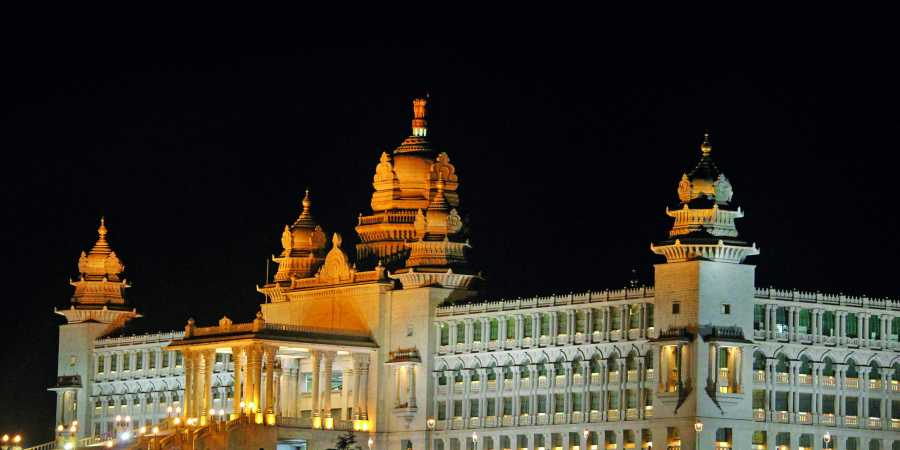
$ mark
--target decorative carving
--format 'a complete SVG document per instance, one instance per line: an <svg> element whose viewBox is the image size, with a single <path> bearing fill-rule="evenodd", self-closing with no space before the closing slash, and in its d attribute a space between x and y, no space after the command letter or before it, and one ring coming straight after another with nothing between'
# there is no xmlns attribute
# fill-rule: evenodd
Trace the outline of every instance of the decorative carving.
<svg viewBox="0 0 900 450"><path fill-rule="evenodd" d="M455 172L455 167L450 162L449 156L444 152L442 152L437 155L435 162L431 165L430 176L430 180L435 181L441 179L449 184L458 182L458 178ZM455 189L455 185L451 186L447 186L447 189Z"/></svg>
<svg viewBox="0 0 900 450"><path fill-rule="evenodd" d="M459 232L462 228L462 220L455 208L450 211L447 221L448 234L455 234Z"/></svg>
<svg viewBox="0 0 900 450"><path fill-rule="evenodd" d="M284 230L281 237L281 241L283 248L286 252L290 251L293 245L292 233L289 226L285 224Z"/></svg>
<svg viewBox="0 0 900 450"><path fill-rule="evenodd" d="M683 202L689 202L692 198L692 189L691 182L687 175L688 174L683 174L678 186L678 191L679 199Z"/></svg>
<svg viewBox="0 0 900 450"><path fill-rule="evenodd" d="M723 174L719 174L718 179L714 183L715 195L717 203L726 203L730 202L733 195L733 189L731 184Z"/></svg>
<svg viewBox="0 0 900 450"><path fill-rule="evenodd" d="M396 175L393 170L390 156L385 151L381 155L379 164L376 167L374 181L376 184L387 183L392 183L396 180Z"/></svg>
<svg viewBox="0 0 900 450"><path fill-rule="evenodd" d="M342 242L340 234L334 233L332 241L334 247L328 252L323 265L316 276L321 281L333 283L351 281L353 273L347 256L340 247Z"/></svg>

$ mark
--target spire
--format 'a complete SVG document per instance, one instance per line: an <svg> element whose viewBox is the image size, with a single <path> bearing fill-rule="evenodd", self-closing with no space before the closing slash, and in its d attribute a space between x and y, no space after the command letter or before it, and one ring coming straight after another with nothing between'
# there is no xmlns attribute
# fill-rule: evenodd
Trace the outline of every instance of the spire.
<svg viewBox="0 0 900 450"><path fill-rule="evenodd" d="M112 251L106 239L106 236L108 232L107 228L105 226L105 218L101 216L100 221L100 225L97 231L98 233L98 239L89 254L101 254L105 255L111 253Z"/></svg>
<svg viewBox="0 0 900 450"><path fill-rule="evenodd" d="M314 219L311 213L311 208L310 189L306 188L304 197L301 203L302 207L302 212L293 225L293 227L299 227L314 228L316 224Z"/></svg>
<svg viewBox="0 0 900 450"><path fill-rule="evenodd" d="M427 102L426 98L417 98L413 100L413 109L412 132L413 136L422 137L427 136L426 106Z"/></svg>
<svg viewBox="0 0 900 450"><path fill-rule="evenodd" d="M701 145L701 151L703 156L706 157L710 156L712 148L709 138L710 134L708 130L704 134L704 139Z"/></svg>
<svg viewBox="0 0 900 450"><path fill-rule="evenodd" d="M308 187L307 187L305 191L305 195L302 201L303 210L301 214L301 216L309 216L310 214L309 209L310 211L311 202L309 193L310 191Z"/></svg>
<svg viewBox="0 0 900 450"><path fill-rule="evenodd" d="M447 210L449 206L444 195L445 183L441 174L440 173L436 185L436 191L432 197L431 201L429 205L428 209L435 210Z"/></svg>

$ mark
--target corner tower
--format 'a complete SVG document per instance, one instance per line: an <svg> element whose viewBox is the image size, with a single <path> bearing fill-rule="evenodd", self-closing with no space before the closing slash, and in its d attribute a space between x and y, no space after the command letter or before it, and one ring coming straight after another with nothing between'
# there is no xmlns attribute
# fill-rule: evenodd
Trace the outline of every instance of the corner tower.
<svg viewBox="0 0 900 450"><path fill-rule="evenodd" d="M701 145L701 159L693 170L682 175L677 191L680 203L678 209L665 211L675 221L668 238L651 245L651 251L667 258L665 263L655 265L655 324L660 334L652 343L653 358L659 378L653 416L667 420L667 429L654 430L654 435L667 436L670 447L681 441L681 448L690 448L695 438L700 438L700 447L711 448L718 433L735 433L735 442L750 442L749 428L743 424L751 423L751 346L755 266L743 263L746 257L759 254L758 248L740 237L735 224L736 219L743 217L743 211L732 203L733 187L712 159L712 147L707 133ZM693 427L703 423L701 433Z"/></svg>
<svg viewBox="0 0 900 450"><path fill-rule="evenodd" d="M125 301L124 290L130 286L123 277L124 265L108 243L105 221L101 218L97 241L89 252L82 252L78 264L79 278L70 283L75 289L68 308L53 311L66 318L66 323L60 326L57 383L49 390L57 392L56 423L69 430L76 420L78 437L89 434L92 428L89 404L95 369L92 355L94 340L118 331L128 320L141 316Z"/></svg>

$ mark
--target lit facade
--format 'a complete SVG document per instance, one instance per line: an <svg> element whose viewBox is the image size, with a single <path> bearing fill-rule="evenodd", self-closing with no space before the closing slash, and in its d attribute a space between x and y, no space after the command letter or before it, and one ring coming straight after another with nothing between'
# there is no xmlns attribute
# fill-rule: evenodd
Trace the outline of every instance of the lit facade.
<svg viewBox="0 0 900 450"><path fill-rule="evenodd" d="M373 180L372 213L358 217L355 265L346 253L340 235L326 233L313 217L309 191L303 199L300 216L283 230L277 272L259 291L267 298L253 322L235 323L226 317L206 327L189 320L184 330L141 336L117 336L122 324L139 314L124 301L123 265L107 242L103 222L96 245L81 257L72 305L56 312L68 320L60 329L57 423L64 433L106 437L141 426L162 428L151 440L169 448L188 448L176 429L189 433L207 448L330 448L342 430L353 430L372 438L372 448L437 450L693 448L824 448L856 450L900 450L900 301L819 294L755 287L753 266L744 262L760 250L740 237L735 222L744 212L732 202L733 186L714 164L708 138L701 146L701 162L678 183L679 208L665 211L675 221L667 236L649 248L666 259L655 266L654 286L512 300L483 300L477 294L482 279L466 260L469 245L460 213L459 177L447 154L434 149L429 141L424 99L414 101L412 133L394 152L381 154ZM174 420L193 424L189 429L175 427Z"/></svg>

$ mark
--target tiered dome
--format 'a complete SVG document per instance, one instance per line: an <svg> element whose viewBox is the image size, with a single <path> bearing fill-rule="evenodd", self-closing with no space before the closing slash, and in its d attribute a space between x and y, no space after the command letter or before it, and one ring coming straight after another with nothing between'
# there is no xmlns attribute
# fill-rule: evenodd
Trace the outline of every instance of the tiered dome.
<svg viewBox="0 0 900 450"><path fill-rule="evenodd" d="M106 237L108 233L104 218L101 218L98 230L98 239L89 253L82 252L78 263L79 279L70 283L76 288L72 299L72 303L83 304L125 304L123 293L125 288L129 287L126 282L121 276L124 271L124 265L108 243Z"/></svg>
<svg viewBox="0 0 900 450"><path fill-rule="evenodd" d="M326 236L322 229L316 222L311 213L311 202L308 188L302 202L302 211L300 215L292 225L285 225L281 240L283 248L282 254L272 259L279 265L274 278L276 282L287 281L295 277L304 278L312 275L322 263L325 254Z"/></svg>
<svg viewBox="0 0 900 450"><path fill-rule="evenodd" d="M712 148L707 132L701 145L701 160L690 173L683 174L678 186L678 195L682 208L674 210L666 210L667 215L675 219L675 223L669 233L669 240L651 246L651 250L655 253L666 256L668 262L674 262L701 259L740 263L748 256L759 254L758 248L738 238L735 220L743 217L743 210L730 207L733 195L732 185L711 158Z"/></svg>
<svg viewBox="0 0 900 450"><path fill-rule="evenodd" d="M413 102L412 133L390 154L382 153L373 181L374 192L371 203L373 213L368 216L360 216L356 229L361 241L357 248L357 260L359 265L373 267L380 262L390 269L405 267L405 260L410 250L406 242L416 239L414 222L419 211L427 209L436 192L439 178L443 183L442 191L444 200L452 209L459 206L457 190L459 183L455 168L446 153L434 150L428 137L427 120L427 100L416 98Z"/></svg>

